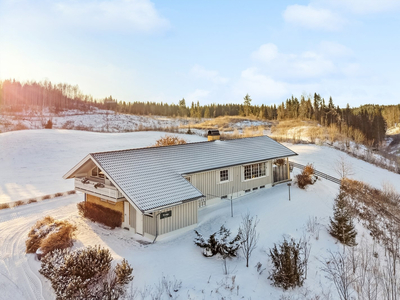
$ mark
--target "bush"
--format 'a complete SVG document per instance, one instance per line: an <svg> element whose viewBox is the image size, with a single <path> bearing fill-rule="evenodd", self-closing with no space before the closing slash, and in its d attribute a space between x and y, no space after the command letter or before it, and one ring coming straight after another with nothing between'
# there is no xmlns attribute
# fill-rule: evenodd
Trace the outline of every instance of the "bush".
<svg viewBox="0 0 400 300"><path fill-rule="evenodd" d="M20 200L15 202L14 203L14 207L20 206L25 204L25 202Z"/></svg>
<svg viewBox="0 0 400 300"><path fill-rule="evenodd" d="M59 192L55 194L54 197L59 197L64 196L62 195L64 194Z"/></svg>
<svg viewBox="0 0 400 300"><path fill-rule="evenodd" d="M239 232L235 238L228 242L228 238L230 235L230 230L225 228L223 224L219 230L211 235L206 242L202 235L198 231L194 230L196 235L194 242L198 247L204 248L203 255L207 257L213 256L217 254L221 254L224 258L229 257L235 257L238 250L240 246L241 236Z"/></svg>
<svg viewBox="0 0 400 300"><path fill-rule="evenodd" d="M301 174L296 175L297 183L299 187L299 188L304 189L307 185L312 184L316 181L315 180L314 174L315 170L312 164L307 164L305 168L303 169Z"/></svg>
<svg viewBox="0 0 400 300"><path fill-rule="evenodd" d="M42 241L39 249L41 255L45 255L50 252L56 249L65 249L72 246L73 242L72 240L76 227L68 222L64 221L57 224L57 229L48 234Z"/></svg>
<svg viewBox="0 0 400 300"><path fill-rule="evenodd" d="M187 142L187 141L174 135L165 135L165 136L157 140L155 144L153 146L155 147L166 146L182 144L186 144Z"/></svg>
<svg viewBox="0 0 400 300"><path fill-rule="evenodd" d="M125 292L125 285L129 283L133 278L132 273L133 270L125 259L113 269L111 269L112 258L109 250L98 246L93 247L89 247L72 251L68 249L62 250L56 250L43 257L40 271L39 272L51 281L54 290L56 294L56 299L119 299Z"/></svg>
<svg viewBox="0 0 400 300"><path fill-rule="evenodd" d="M282 158L280 159L276 159L274 162L274 164L278 166L282 166L285 165L286 161L286 160Z"/></svg>
<svg viewBox="0 0 400 300"><path fill-rule="evenodd" d="M116 227L121 227L122 223L122 213L118 211L93 203L89 202L81 202L77 204L79 214L83 217L90 219L91 221L100 223L110 227L113 229Z"/></svg>
<svg viewBox="0 0 400 300"><path fill-rule="evenodd" d="M0 203L0 210L3 209L10 208L10 205L7 203Z"/></svg>
<svg viewBox="0 0 400 300"><path fill-rule="evenodd" d="M302 257L304 253L303 248L301 241L297 242L293 239L289 242L285 239L284 239L283 243L279 245L279 250L276 245L271 249L269 255L271 259L273 266L272 270L268 279L272 280L274 286L281 287L286 290L298 286L302 286L305 278L306 259Z"/></svg>
<svg viewBox="0 0 400 300"><path fill-rule="evenodd" d="M75 194L76 194L76 191L75 190L71 190L67 192L68 195Z"/></svg>
<svg viewBox="0 0 400 300"><path fill-rule="evenodd" d="M37 200L33 198L28 200L28 204L35 203L37 202Z"/></svg>
<svg viewBox="0 0 400 300"><path fill-rule="evenodd" d="M66 221L57 221L48 215L44 219L40 220L33 226L28 234L28 238L26 242L26 253L38 253L39 259L44 255L56 249L64 249L72 246L73 242L72 241L73 237L76 227L70 223Z"/></svg>
<svg viewBox="0 0 400 300"><path fill-rule="evenodd" d="M43 127L46 129L52 129L53 124L51 120L49 119L45 126Z"/></svg>
<svg viewBox="0 0 400 300"><path fill-rule="evenodd" d="M42 201L43 200L51 199L51 196L50 195L46 195L42 197Z"/></svg>

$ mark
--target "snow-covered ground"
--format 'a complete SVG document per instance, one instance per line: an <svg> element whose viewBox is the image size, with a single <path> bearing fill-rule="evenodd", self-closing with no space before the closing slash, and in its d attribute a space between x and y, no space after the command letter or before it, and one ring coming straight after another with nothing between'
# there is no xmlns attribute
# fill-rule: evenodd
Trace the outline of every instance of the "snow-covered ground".
<svg viewBox="0 0 400 300"><path fill-rule="evenodd" d="M162 276L183 281L177 299L279 299L284 294L288 296L311 295L331 292L331 299L339 299L332 282L328 281L320 270L322 257L327 257L327 250L337 251L341 248L327 232L326 227L332 214L332 206L339 187L334 183L321 179L304 191L292 185L291 192L291 201L288 201L288 188L285 184L254 192L234 200L234 218L230 217L230 200L206 207L199 212L198 231L207 236L216 231L223 225L230 229L233 236L237 231L243 214L257 215L261 222L257 226L260 236L258 246L251 257L249 269L245 267L243 255L228 261L229 275L223 275L222 261L219 257L205 258L202 254L202 250L193 244L194 234L192 230L176 234L148 245L143 244L142 238L122 229L110 230L81 218L78 214L75 204L83 200L81 194L62 197L0 211L0 299L55 299L51 286L38 272L41 264L30 254L25 254L25 241L29 230L37 220L47 215L60 219L66 219L77 225L78 230L74 247L101 245L110 249L115 259L127 258L134 270L132 288L143 292L148 287L147 296L156 290ZM2 199L10 199L42 193L72 189L73 183L69 180L64 180L60 177L89 152L148 146L165 133L153 132L118 133L113 134L60 130L30 130L0 134L0 179ZM303 288L284 293L281 289L273 287L268 279L269 270L268 257L269 249L286 237L302 238L309 217L317 217L322 226L318 240L311 236L312 244L308 275ZM332 167L338 155L345 155L355 171L353 178L363 180L378 187L384 179L396 184L400 181L400 176L344 154L331 148L312 145L297 145L285 144L299 154L293 160L302 164L313 163L316 169L334 176ZM259 261L266 270L260 276L255 266ZM361 226L357 225L358 238L367 233ZM198 136L184 136L189 141L205 140ZM232 276L236 276L234 285L232 285Z"/></svg>
<svg viewBox="0 0 400 300"><path fill-rule="evenodd" d="M53 130L28 130L0 133L0 203L16 201L70 190L74 189L72 180L63 180L62 176L89 153L94 152L125 149L151 146L158 139L166 134L165 132L155 132L151 131L124 133L101 133L81 131L51 129ZM189 142L203 141L207 139L196 135L178 135L183 137Z"/></svg>

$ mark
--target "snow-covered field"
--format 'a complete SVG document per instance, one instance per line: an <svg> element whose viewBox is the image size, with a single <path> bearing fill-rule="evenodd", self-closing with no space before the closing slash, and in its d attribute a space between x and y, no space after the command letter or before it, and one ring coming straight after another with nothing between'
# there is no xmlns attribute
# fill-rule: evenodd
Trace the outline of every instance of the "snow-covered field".
<svg viewBox="0 0 400 300"><path fill-rule="evenodd" d="M100 133L81 131L51 129L53 130L28 130L0 133L0 203L16 201L74 189L72 181L64 180L62 176L89 153L95 152L152 146L157 139L167 134L163 132L154 132L150 131L125 133ZM184 137L188 142L205 141L205 138L195 135L185 135Z"/></svg>
<svg viewBox="0 0 400 300"><path fill-rule="evenodd" d="M302 294L313 295L331 294L331 299L339 299L332 282L328 281L320 270L321 264L319 260L327 256L327 249L334 251L342 249L327 232L326 227L332 214L333 201L338 191L338 185L323 179L303 191L292 185L290 202L288 200L288 188L285 184L254 192L234 200L234 217L230 218L230 200L202 209L199 213L198 231L206 236L218 230L223 224L235 234L241 221L241 216L247 212L261 220L257 228L260 234L258 246L251 257L249 269L245 267L245 259L241 256L228 261L229 275L223 275L222 262L218 257L204 258L201 249L193 244L194 231L182 232L148 245L141 243L142 238L122 229L110 230L82 219L77 213L76 204L82 200L81 194L67 196L0 211L0 299L55 299L51 286L38 272L41 264L30 254L25 254L25 240L29 230L37 220L47 215L69 220L77 225L78 230L74 247L85 245L101 245L110 249L115 259L127 258L134 270L132 288L144 292L147 286L147 296L156 290L162 276L183 281L177 299L279 299L283 294L296 297ZM147 146L166 133L154 132L142 132L110 134L60 130L31 130L0 134L0 183L2 199L9 200L41 193L72 189L74 183L61 179L62 175L89 152ZM311 236L312 244L308 275L303 288L284 293L281 289L273 287L268 279L269 268L268 259L268 250L285 237L301 238L305 232L307 220L315 215L322 225L318 241ZM342 152L326 147L311 145L287 145L300 155L292 159L302 164L313 163L317 170L336 176L332 169L335 160ZM400 176L359 160L346 156L356 172L353 178L363 180L379 188L382 181L387 179L395 185L400 181ZM259 262L267 269L260 275L254 266ZM188 141L199 141L205 139L197 136L184 136ZM358 225L359 237L367 232ZM232 276L236 276L234 285L232 285Z"/></svg>

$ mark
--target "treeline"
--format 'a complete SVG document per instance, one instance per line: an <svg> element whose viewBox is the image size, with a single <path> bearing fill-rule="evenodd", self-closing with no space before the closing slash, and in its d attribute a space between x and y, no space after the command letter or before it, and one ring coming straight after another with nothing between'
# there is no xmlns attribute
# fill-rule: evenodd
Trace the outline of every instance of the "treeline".
<svg viewBox="0 0 400 300"><path fill-rule="evenodd" d="M221 116L253 116L260 119L273 120L298 119L307 120L314 120L325 126L336 126L341 131L351 136L361 131L367 141L375 144L380 142L384 139L387 126L393 126L400 122L400 104L387 106L377 105L365 105L355 108L335 106L331 97L327 102L318 93L308 96L292 97L278 105L251 105L251 99L249 95L245 95L243 104L218 104L202 105L198 102L186 103L185 99L179 100L177 104L149 102L132 102L118 101L111 96L101 99L95 99L90 95L83 94L77 85L73 86L65 83L53 84L49 81L37 82L33 81L23 83L13 80L6 80L0 83L0 108L5 111L15 112L22 111L28 107L35 109L51 108L55 113L69 109L78 109L84 111L89 111L94 107L112 110L120 113L140 115L157 115L173 117L215 118Z"/></svg>

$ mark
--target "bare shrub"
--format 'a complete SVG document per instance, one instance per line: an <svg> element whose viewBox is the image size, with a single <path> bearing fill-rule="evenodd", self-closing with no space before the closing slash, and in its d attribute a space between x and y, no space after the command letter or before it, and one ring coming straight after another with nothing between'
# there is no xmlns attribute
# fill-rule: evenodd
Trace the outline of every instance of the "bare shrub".
<svg viewBox="0 0 400 300"><path fill-rule="evenodd" d="M75 232L77 228L73 225L66 221L56 221L56 225L57 229L51 232L45 237L42 240L40 246L40 254L45 255L50 252L56 249L64 249L73 246L73 237Z"/></svg>
<svg viewBox="0 0 400 300"><path fill-rule="evenodd" d="M301 174L296 175L297 184L301 189L305 189L306 186L315 182L314 174L315 170L312 164L307 164L305 168L303 169Z"/></svg>
<svg viewBox="0 0 400 300"><path fill-rule="evenodd" d="M59 192L55 194L54 197L59 197L63 196L63 193Z"/></svg>
<svg viewBox="0 0 400 300"><path fill-rule="evenodd" d="M319 240L319 234L321 226L321 224L316 216L312 217L310 216L306 224L306 231L312 235L313 235L316 240Z"/></svg>
<svg viewBox="0 0 400 300"><path fill-rule="evenodd" d="M344 155L340 155L338 159L335 161L335 165L333 167L334 171L339 175L340 179L348 178L348 176L354 175L354 173L352 165L346 158Z"/></svg>
<svg viewBox="0 0 400 300"><path fill-rule="evenodd" d="M327 278L333 282L336 288L338 294L341 300L350 300L351 294L352 292L351 287L355 281L355 277L348 257L345 253L336 252L336 253L329 251L329 257L322 261L323 267L320 269L326 274Z"/></svg>
<svg viewBox="0 0 400 300"><path fill-rule="evenodd" d="M14 203L14 207L20 206L25 204L25 202L20 200L15 202Z"/></svg>
<svg viewBox="0 0 400 300"><path fill-rule="evenodd" d="M182 144L186 144L187 142L186 140L173 135L164 135L166 136L162 137L156 141L156 143L152 146L157 147L166 146Z"/></svg>
<svg viewBox="0 0 400 300"><path fill-rule="evenodd" d="M315 144L319 134L319 128L317 127L311 127L309 128L308 129L308 135L310 139L311 143Z"/></svg>
<svg viewBox="0 0 400 300"><path fill-rule="evenodd" d="M250 266L249 265L249 260L252 253L257 246L259 238L259 233L257 233L256 228L259 222L258 216L252 217L251 218L249 213L246 213L242 218L242 222L239 230L241 238L241 246L242 252L246 260L246 267Z"/></svg>
<svg viewBox="0 0 400 300"><path fill-rule="evenodd" d="M42 197L42 201L43 200L51 199L51 196L50 195L46 195Z"/></svg>
<svg viewBox="0 0 400 300"><path fill-rule="evenodd" d="M53 223L54 223L54 219L49 216L47 216L42 219L37 221L35 225L33 226L28 234L28 238L26 242L26 253L35 253L40 246L42 239L48 234L50 230L49 225Z"/></svg>
<svg viewBox="0 0 400 300"><path fill-rule="evenodd" d="M28 200L28 204L35 203L37 202L37 200L33 198Z"/></svg>
<svg viewBox="0 0 400 300"><path fill-rule="evenodd" d="M10 205L7 203L0 203L0 210L10 208Z"/></svg>
<svg viewBox="0 0 400 300"><path fill-rule="evenodd" d="M339 131L336 125L335 124L331 124L328 128L328 134L330 142L333 143L338 140L338 135Z"/></svg>
<svg viewBox="0 0 400 300"><path fill-rule="evenodd" d="M91 220L91 221L100 223L110 227L113 229L116 227L121 227L122 221L122 213L118 211L93 203L89 202L84 202L84 201L77 204L77 207L80 215Z"/></svg>
<svg viewBox="0 0 400 300"><path fill-rule="evenodd" d="M71 190L67 192L68 195L75 194L76 194L76 191L75 190Z"/></svg>

